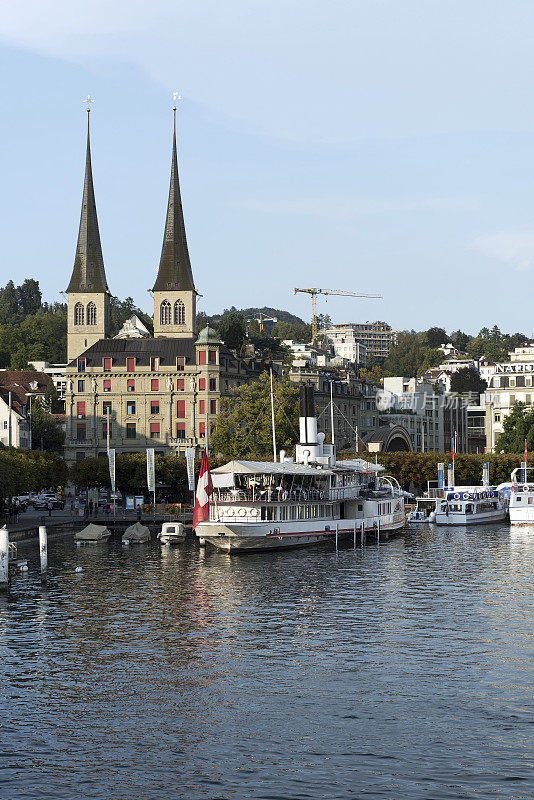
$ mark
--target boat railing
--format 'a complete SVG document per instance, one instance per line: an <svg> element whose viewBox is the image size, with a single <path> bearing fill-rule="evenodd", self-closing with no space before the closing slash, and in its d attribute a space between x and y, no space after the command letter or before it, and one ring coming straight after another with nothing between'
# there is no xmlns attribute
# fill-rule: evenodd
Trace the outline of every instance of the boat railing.
<svg viewBox="0 0 534 800"><path fill-rule="evenodd" d="M328 491L313 489L284 489L278 488L274 489L254 490L247 488L245 489L237 489L226 491L216 490L212 499L218 502L233 503L276 503L288 501L311 502L324 501L330 499L328 496Z"/></svg>

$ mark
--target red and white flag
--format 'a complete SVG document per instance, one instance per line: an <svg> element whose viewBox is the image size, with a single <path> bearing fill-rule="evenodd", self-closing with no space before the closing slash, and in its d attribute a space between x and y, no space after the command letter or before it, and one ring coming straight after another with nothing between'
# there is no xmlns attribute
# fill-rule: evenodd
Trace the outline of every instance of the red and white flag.
<svg viewBox="0 0 534 800"><path fill-rule="evenodd" d="M213 491L213 485L207 458L206 451L204 450L202 458L197 487L193 517L193 530L195 530L196 526L207 518L209 514L209 498Z"/></svg>
<svg viewBox="0 0 534 800"><path fill-rule="evenodd" d="M524 462L527 463L527 441L525 438L525 443L524 458Z"/></svg>

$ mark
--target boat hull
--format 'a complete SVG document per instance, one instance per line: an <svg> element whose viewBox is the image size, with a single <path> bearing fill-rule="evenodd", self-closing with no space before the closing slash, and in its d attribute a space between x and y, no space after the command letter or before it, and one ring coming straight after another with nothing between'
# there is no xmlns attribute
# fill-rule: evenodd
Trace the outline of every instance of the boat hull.
<svg viewBox="0 0 534 800"><path fill-rule="evenodd" d="M231 553L241 553L295 548L319 544L336 542L336 521L330 520L326 523L315 520L303 524L297 528L289 523L278 523L275 529L272 524L248 524L210 522L198 524L196 531L197 537L218 549ZM371 524L371 520L367 520L364 529L364 535L377 537L379 533L387 537L391 531L404 527L404 516L400 515L391 515L380 524L380 528ZM362 519L337 520L337 540L349 538L360 540L362 533Z"/></svg>
<svg viewBox="0 0 534 800"><path fill-rule="evenodd" d="M437 512L435 522L437 525L456 526L468 526L478 524L490 523L503 521L506 517L506 509L499 509L494 511L477 514L468 514L456 512L450 512L448 516L445 512Z"/></svg>

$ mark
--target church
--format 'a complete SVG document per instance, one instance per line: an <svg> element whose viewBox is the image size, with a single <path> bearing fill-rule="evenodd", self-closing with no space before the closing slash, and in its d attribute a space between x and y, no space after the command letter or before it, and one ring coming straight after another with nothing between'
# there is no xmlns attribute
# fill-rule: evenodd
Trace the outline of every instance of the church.
<svg viewBox="0 0 534 800"><path fill-rule="evenodd" d="M176 140L176 111L175 107L169 194L160 262L152 291L154 304L153 331L149 331L134 314L115 337L111 337L110 291L107 282L98 224L92 171L88 109L87 147L81 216L74 265L68 288L68 348L65 456L68 462L106 455L107 443L119 453L144 452L148 446L163 454L183 454L186 447L204 447L219 411L221 398L233 388L254 378L254 368L225 347L214 330L208 327L196 333L196 291L187 244L180 189Z"/></svg>

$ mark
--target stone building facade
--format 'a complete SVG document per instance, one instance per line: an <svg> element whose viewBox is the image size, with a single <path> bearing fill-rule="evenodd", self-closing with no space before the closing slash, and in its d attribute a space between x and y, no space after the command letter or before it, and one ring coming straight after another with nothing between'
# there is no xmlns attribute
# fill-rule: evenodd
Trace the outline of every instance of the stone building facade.
<svg viewBox="0 0 534 800"><path fill-rule="evenodd" d="M73 272L68 289L68 354L66 404L66 458L69 462L106 454L109 428L109 445L119 453L143 452L148 446L160 453L179 453L189 446L205 446L220 405L220 398L231 389L256 377L254 369L226 348L212 329L206 328L196 336L196 292L187 245L180 192L176 143L176 130L174 126L169 195L162 250L158 273L153 287L154 309L154 335L109 336L109 291L105 274L96 213L88 131L86 164L80 228Z"/></svg>

